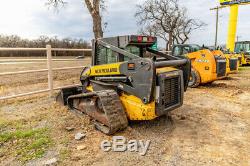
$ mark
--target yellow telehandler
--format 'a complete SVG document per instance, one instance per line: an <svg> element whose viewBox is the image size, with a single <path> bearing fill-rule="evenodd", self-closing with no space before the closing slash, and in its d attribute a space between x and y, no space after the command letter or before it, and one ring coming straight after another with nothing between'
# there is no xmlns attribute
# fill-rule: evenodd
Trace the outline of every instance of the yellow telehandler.
<svg viewBox="0 0 250 166"><path fill-rule="evenodd" d="M189 83L189 87L190 87L194 88L199 86L200 84L204 84L211 83L216 80L226 77L226 58L221 56L214 56L214 55L209 49L198 46L200 45L192 44L177 44L179 45L174 45L172 54L174 55L172 56L180 57L184 56L190 59L191 60L192 68L191 75Z"/></svg>

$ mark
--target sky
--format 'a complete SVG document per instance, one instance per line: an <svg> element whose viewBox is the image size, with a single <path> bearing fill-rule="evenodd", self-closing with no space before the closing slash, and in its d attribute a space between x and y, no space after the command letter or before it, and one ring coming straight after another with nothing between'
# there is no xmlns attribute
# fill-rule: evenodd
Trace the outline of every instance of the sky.
<svg viewBox="0 0 250 166"><path fill-rule="evenodd" d="M60 38L68 37L75 38L80 38L89 41L93 38L92 25L92 20L82 0L68 0L69 3L57 10L50 8L46 5L46 0L0 0L0 34L5 35L17 35L24 38L33 39L43 35L46 35L51 37L56 36ZM144 2L146 0L107 0L106 4L107 8L104 14L105 22L109 23L105 31L105 37L130 34L136 34L140 28L136 21L134 15L136 11L136 5ZM214 44L215 28L215 11L208 10L218 5L218 0L180 0L180 4L188 9L188 16L191 18L198 19L206 23L207 26L193 32L188 43L212 45ZM240 6L239 12L238 29L237 36L239 36L239 40L250 40L250 36L249 32L250 26L250 5ZM220 9L219 26L219 44L226 44L228 26L229 12L229 8Z"/></svg>

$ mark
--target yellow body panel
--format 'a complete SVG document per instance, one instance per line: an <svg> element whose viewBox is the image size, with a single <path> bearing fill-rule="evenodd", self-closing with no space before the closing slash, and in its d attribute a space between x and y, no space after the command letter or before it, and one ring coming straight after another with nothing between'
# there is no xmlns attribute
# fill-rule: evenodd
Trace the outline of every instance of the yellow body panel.
<svg viewBox="0 0 250 166"><path fill-rule="evenodd" d="M230 8L230 16L229 23L228 34L227 45L227 49L228 49L232 52L233 52L235 47L235 43L237 28L238 12L238 6L237 4L235 5L231 5Z"/></svg>
<svg viewBox="0 0 250 166"><path fill-rule="evenodd" d="M127 114L129 120L152 120L156 118L157 117L155 107L155 101L152 102L148 104L144 104L140 99L134 96L125 94L124 93L120 96L120 100L121 100ZM174 71L178 69L176 69L171 67L165 67L161 68L157 68L156 71L157 74Z"/></svg>
<svg viewBox="0 0 250 166"><path fill-rule="evenodd" d="M156 118L157 117L155 111L155 102L151 102L150 104L144 104L140 99L136 97L131 95L127 95L123 93L120 97L120 101L121 100L128 117L129 120L151 120Z"/></svg>
<svg viewBox="0 0 250 166"><path fill-rule="evenodd" d="M238 61L238 56L240 55L236 54L224 54L226 59L227 59L227 63L229 67L229 71L227 71L227 74L230 74L237 73L239 69L239 64L240 66L239 60L237 64L237 69L235 70L230 70L230 59L237 59Z"/></svg>
<svg viewBox="0 0 250 166"><path fill-rule="evenodd" d="M216 67L216 62L214 57L210 50L206 50L199 50L201 51L193 52L185 55L191 60L192 65L192 69L193 67L199 74L201 78L201 83L207 83L212 82L216 80L217 80Z"/></svg>
<svg viewBox="0 0 250 166"><path fill-rule="evenodd" d="M92 86L90 86L86 87L87 90L93 92L94 91Z"/></svg>
<svg viewBox="0 0 250 166"><path fill-rule="evenodd" d="M123 93L120 95L120 99L124 107L124 108L129 120L151 120L156 118L157 116L156 117L155 101L152 102L148 104L144 104L141 100L135 96ZM174 71L178 69L176 69L171 67L165 67L161 68L157 68L156 71L157 74ZM107 66L112 67L114 67L114 65L103 65L101 66L95 66L91 67L91 70L96 69L102 69L102 68ZM86 89L92 92L94 91L93 87L91 85L86 88ZM98 74L99 76L99 73L92 72L88 72L89 75L90 73L92 77L93 74ZM116 67L120 66L121 63L120 63L116 65L118 66ZM117 73L112 73L115 75L117 75ZM108 74L111 75L113 74Z"/></svg>
<svg viewBox="0 0 250 166"><path fill-rule="evenodd" d="M247 59L243 53L240 55L241 59L241 65L250 65L250 63L249 58L247 61Z"/></svg>

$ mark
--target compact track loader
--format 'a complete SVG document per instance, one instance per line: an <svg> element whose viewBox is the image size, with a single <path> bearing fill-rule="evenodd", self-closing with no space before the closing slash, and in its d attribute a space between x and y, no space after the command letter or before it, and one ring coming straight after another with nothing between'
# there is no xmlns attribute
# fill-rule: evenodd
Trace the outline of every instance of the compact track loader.
<svg viewBox="0 0 250 166"><path fill-rule="evenodd" d="M218 56L214 56L212 52L208 49L198 46L200 45L190 44L177 44L179 45L174 45L172 54L177 57L183 56L183 55L191 60L192 68L191 75L189 83L189 87L195 88L202 84L210 83L214 81L225 77L226 75L226 60L224 57Z"/></svg>
<svg viewBox="0 0 250 166"><path fill-rule="evenodd" d="M93 40L92 49L92 66L84 68L81 74L80 80L82 85L75 87L62 89L57 97L57 101L67 106L72 110L89 115L95 122L95 128L108 135L111 135L120 130L125 129L128 125L128 120L151 120L163 115L179 107L183 104L183 100L184 92L187 88L191 69L191 64L189 59L170 56L152 49L157 42L157 38L149 36L137 36L132 35L128 36L123 36Z"/></svg>

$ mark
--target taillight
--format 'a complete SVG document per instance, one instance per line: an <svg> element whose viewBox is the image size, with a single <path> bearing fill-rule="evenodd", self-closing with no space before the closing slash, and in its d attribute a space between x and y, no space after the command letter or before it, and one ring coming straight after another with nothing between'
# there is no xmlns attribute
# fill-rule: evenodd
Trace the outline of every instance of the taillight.
<svg viewBox="0 0 250 166"><path fill-rule="evenodd" d="M153 37L148 37L148 42L153 42L154 41Z"/></svg>
<svg viewBox="0 0 250 166"><path fill-rule="evenodd" d="M137 42L142 42L143 41L143 37L142 36L138 36L137 40L139 41Z"/></svg>

